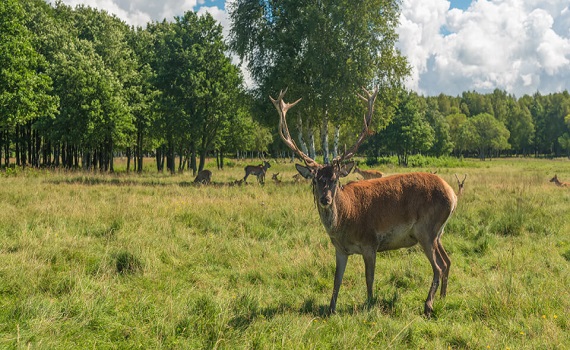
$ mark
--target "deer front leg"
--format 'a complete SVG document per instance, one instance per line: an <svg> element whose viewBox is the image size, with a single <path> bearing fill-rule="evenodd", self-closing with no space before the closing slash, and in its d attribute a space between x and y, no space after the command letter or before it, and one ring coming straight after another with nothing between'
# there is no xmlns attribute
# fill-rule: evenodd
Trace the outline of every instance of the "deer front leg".
<svg viewBox="0 0 570 350"><path fill-rule="evenodd" d="M363 256L365 267L365 272L367 291L367 299L370 303L373 297L373 288L375 269L376 255L376 251L363 251Z"/></svg>
<svg viewBox="0 0 570 350"><path fill-rule="evenodd" d="M336 249L336 263L334 283L333 291L329 309L330 313L333 314L336 312L336 303L338 295L347 263L348 259L348 255Z"/></svg>

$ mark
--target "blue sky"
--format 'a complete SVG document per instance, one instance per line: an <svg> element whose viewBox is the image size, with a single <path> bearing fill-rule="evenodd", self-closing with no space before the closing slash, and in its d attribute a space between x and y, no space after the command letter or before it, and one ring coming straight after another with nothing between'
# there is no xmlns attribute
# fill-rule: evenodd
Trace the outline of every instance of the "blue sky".
<svg viewBox="0 0 570 350"><path fill-rule="evenodd" d="M518 96L525 94L557 92L570 89L570 0L401 0L400 24L397 30L399 37L398 48L412 66L412 72L405 86L423 95L437 95L441 93L456 95L464 91L492 92L496 87ZM129 24L142 26L153 20L171 19L193 9L199 13L209 12L228 32L229 20L225 11L226 3L232 0L61 0L66 4L73 6L83 4L102 9L115 14Z"/></svg>
<svg viewBox="0 0 570 350"><path fill-rule="evenodd" d="M463 10L466 10L469 6L471 4L471 0L451 0L450 3L450 8L455 8Z"/></svg>

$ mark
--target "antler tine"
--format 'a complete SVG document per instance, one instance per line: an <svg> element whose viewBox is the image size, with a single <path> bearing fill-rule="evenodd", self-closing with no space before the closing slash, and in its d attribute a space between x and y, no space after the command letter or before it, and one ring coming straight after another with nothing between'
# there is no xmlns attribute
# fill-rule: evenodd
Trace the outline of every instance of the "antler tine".
<svg viewBox="0 0 570 350"><path fill-rule="evenodd" d="M464 174L464 180L463 178L462 183L464 183L467 177L467 174Z"/></svg>
<svg viewBox="0 0 570 350"><path fill-rule="evenodd" d="M455 177L458 183L460 183L460 181L457 175L458 174L454 174Z"/></svg>
<svg viewBox="0 0 570 350"><path fill-rule="evenodd" d="M281 90L277 99L273 99L270 95L269 97L272 102L276 108L280 117L278 129L280 136L287 146L291 149L304 161L306 165L310 166L314 166L318 165L315 161L300 150L292 138L290 134L286 120L286 115L287 111L298 103L301 99L301 98L292 103L286 103L282 100L284 96L287 91L287 89Z"/></svg>
<svg viewBox="0 0 570 350"><path fill-rule="evenodd" d="M368 91L366 88L362 87L362 89L366 96L357 93L358 97L367 103L367 112L364 116L364 126L362 131L355 144L351 147L349 151L345 151L343 155L337 157L334 161L338 163L343 161L349 159L354 156L359 147L366 138L370 135L369 126L370 126L374 108L374 103L379 91L377 86L373 92Z"/></svg>

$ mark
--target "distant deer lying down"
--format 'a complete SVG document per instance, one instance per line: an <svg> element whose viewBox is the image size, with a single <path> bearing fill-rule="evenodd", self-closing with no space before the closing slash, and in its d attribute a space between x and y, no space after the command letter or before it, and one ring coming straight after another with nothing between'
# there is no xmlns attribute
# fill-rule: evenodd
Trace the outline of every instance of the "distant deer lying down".
<svg viewBox="0 0 570 350"><path fill-rule="evenodd" d="M570 183L566 182L561 182L558 178L556 174L555 174L553 178L549 181L552 182L554 182L557 186L566 187L570 187Z"/></svg>
<svg viewBox="0 0 570 350"><path fill-rule="evenodd" d="M305 182L308 180L304 178L301 176L302 175L298 173L292 176L292 177L295 183Z"/></svg>
<svg viewBox="0 0 570 350"><path fill-rule="evenodd" d="M360 174L363 178L365 180L376 178L380 178L383 177L383 173L379 171L375 170L362 170L356 166L355 165L354 172L355 173Z"/></svg>
<svg viewBox="0 0 570 350"><path fill-rule="evenodd" d="M280 173L276 173L272 174L272 179L276 184L280 184L282 181L282 180L278 178L278 177Z"/></svg>
<svg viewBox="0 0 570 350"><path fill-rule="evenodd" d="M199 172L194 181L194 183L209 184L211 181L212 172L209 170L203 170Z"/></svg>
<svg viewBox="0 0 570 350"><path fill-rule="evenodd" d="M247 177L252 174L257 176L258 183L263 184L265 179L266 170L272 166L266 161L264 161L263 164L257 165L258 166L249 165L244 168L245 171L245 175L243 179L244 182L247 182Z"/></svg>
<svg viewBox="0 0 570 350"><path fill-rule="evenodd" d="M457 195L460 196L463 194L465 181L467 176L467 174L465 174L464 178L461 182L459 179L457 175L458 174L454 174L457 181L458 186L458 190Z"/></svg>
<svg viewBox="0 0 570 350"><path fill-rule="evenodd" d="M280 117L278 129L281 139L304 161L305 165L296 164L297 171L304 177L312 180L312 189L315 202L322 222L336 251L336 266L333 290L329 308L330 313L335 313L338 295L349 256L353 254L361 254L364 260L367 292L368 299L372 301L376 256L377 252L409 247L419 243L431 265L433 272L433 276L424 308L424 314L429 318L432 313L435 294L441 280L441 297L446 295L449 270L451 262L441 242L441 238L446 224L457 205L457 198L452 188L439 176L427 173L409 173L362 181L351 182L341 187L339 179L348 175L354 166L354 162L348 160L356 154L358 148L370 133L369 128L373 112L375 99L378 93L378 88L372 93L365 90L366 97L358 95L367 103L368 108L362 132L353 146L326 165L320 165L300 150L291 137L286 120L286 112L300 101L286 103L282 100L286 92L281 91L277 99L270 98Z"/></svg>

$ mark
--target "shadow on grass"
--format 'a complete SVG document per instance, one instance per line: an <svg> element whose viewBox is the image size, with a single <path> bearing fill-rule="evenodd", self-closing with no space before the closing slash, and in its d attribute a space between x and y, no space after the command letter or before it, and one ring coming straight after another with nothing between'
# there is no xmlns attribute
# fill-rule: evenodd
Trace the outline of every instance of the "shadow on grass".
<svg viewBox="0 0 570 350"><path fill-rule="evenodd" d="M83 176L78 176L65 179L51 179L45 180L45 182L58 185L63 184L76 184L90 186L99 185L126 186L164 187L170 186L189 187L211 187L215 188L239 186L250 186L254 185L263 186L263 184L259 184L255 182L250 182L250 183L237 180L228 182L211 182L208 184L196 183L192 181L177 181L172 182L168 181L146 180L134 180L122 178L111 178ZM299 184L292 182L281 182L278 186L298 186Z"/></svg>
<svg viewBox="0 0 570 350"><path fill-rule="evenodd" d="M361 304L345 305L337 306L337 314L353 315L378 308L383 314L394 315L399 298L398 293L394 292L392 296L388 298L385 297L380 299L376 297L368 300ZM313 298L309 299L305 300L302 306L298 311L302 314L308 314L317 317L330 317L329 305L317 305Z"/></svg>
<svg viewBox="0 0 570 350"><path fill-rule="evenodd" d="M292 312L294 311L293 307L289 304L282 303L275 307L258 308L256 304L250 305L246 307L241 307L240 310L235 310L235 316L231 318L228 323L232 328L237 329L244 330L248 328L256 319L262 318L268 320L273 318L278 315L281 315Z"/></svg>

